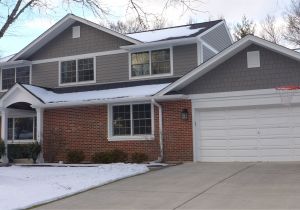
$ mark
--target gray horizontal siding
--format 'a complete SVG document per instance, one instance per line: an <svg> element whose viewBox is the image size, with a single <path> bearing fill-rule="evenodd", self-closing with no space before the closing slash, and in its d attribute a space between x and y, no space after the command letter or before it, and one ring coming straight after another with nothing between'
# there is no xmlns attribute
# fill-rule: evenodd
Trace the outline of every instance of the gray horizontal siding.
<svg viewBox="0 0 300 210"><path fill-rule="evenodd" d="M208 60L214 56L215 56L215 53L208 48L204 46L203 47L203 62L207 61Z"/></svg>
<svg viewBox="0 0 300 210"><path fill-rule="evenodd" d="M58 77L59 71L58 66L58 62L50 62L52 63L47 63L32 65L32 84L46 87L53 88L58 86Z"/></svg>
<svg viewBox="0 0 300 210"><path fill-rule="evenodd" d="M200 38L202 39L214 48L218 50L219 51L221 51L231 45L231 41L226 28L224 24L221 25L203 36Z"/></svg>
<svg viewBox="0 0 300 210"><path fill-rule="evenodd" d="M58 57L68 56L89 53L104 51L114 50L119 49L120 46L125 45L132 44L124 40L92 27L78 22L75 23L39 50L33 55L31 56L30 60L46 59ZM80 26L80 38L72 38L72 26Z"/></svg>
<svg viewBox="0 0 300 210"><path fill-rule="evenodd" d="M185 74L197 66L197 45L195 44L191 44L189 45L175 46L173 49L173 66L174 76L180 76Z"/></svg>
<svg viewBox="0 0 300 210"><path fill-rule="evenodd" d="M121 54L109 55L105 56L101 56L97 57L96 62L96 77L97 83L115 82L122 81L128 81L129 79L129 72L128 67L129 69L128 58L128 53L123 53Z"/></svg>
<svg viewBox="0 0 300 210"><path fill-rule="evenodd" d="M251 45L220 65L204 75L183 89L182 92L188 94L211 93L218 92L241 91L245 90L266 89L286 85L300 85L300 62L294 60L282 55L266 49L255 45ZM247 69L247 51L260 50L260 55L261 67Z"/></svg>

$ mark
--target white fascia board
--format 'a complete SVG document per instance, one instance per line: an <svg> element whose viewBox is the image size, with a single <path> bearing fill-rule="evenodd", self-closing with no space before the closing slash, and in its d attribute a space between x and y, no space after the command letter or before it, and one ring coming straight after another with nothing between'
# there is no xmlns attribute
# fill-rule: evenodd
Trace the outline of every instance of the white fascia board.
<svg viewBox="0 0 300 210"><path fill-rule="evenodd" d="M67 102L53 103L41 104L37 106L33 106L33 108L45 108L52 109L50 108L69 107L79 106L96 105L106 104L125 103L133 103L137 102L150 101L154 99L158 101L168 101L179 100L188 99L188 96L181 94L177 94L179 95L174 95L158 96L160 97L154 96L134 97L120 98L104 100L81 101L73 102Z"/></svg>
<svg viewBox="0 0 300 210"><path fill-rule="evenodd" d="M202 42L203 46L204 46L213 52L213 53L218 54L219 52L219 51L210 45L202 39L200 37L200 42Z"/></svg>
<svg viewBox="0 0 300 210"><path fill-rule="evenodd" d="M197 37L200 38L205 35L212 31L223 24L224 24L224 20L222 20L222 21L210 28L204 32L198 35Z"/></svg>
<svg viewBox="0 0 300 210"><path fill-rule="evenodd" d="M2 68L3 67L13 67L11 66L15 67L18 66L31 65L32 63L31 61L25 60L18 60L16 61L7 61L9 62L0 63L0 67Z"/></svg>
<svg viewBox="0 0 300 210"><path fill-rule="evenodd" d="M146 43L139 44L135 45L122 46L119 48L131 51L133 50L137 50L148 49L153 47L154 48L160 46L158 47L168 46L172 46L188 44L196 43L197 41L197 37L192 37L188 38L185 38L169 40L162 41L158 41Z"/></svg>
<svg viewBox="0 0 300 210"><path fill-rule="evenodd" d="M228 26L225 20L223 20L223 23L226 29L226 31L229 37L230 37L231 43L234 43L234 41L231 34Z"/></svg>
<svg viewBox="0 0 300 210"><path fill-rule="evenodd" d="M228 59L243 49L252 44L255 44L268 49L289 57L296 60L300 61L300 53L294 51L285 47L281 46L265 40L251 35L249 35L244 38L236 42L206 62L197 67L193 70L189 72L185 75L159 92L155 95L161 96L173 90L177 90L182 88L194 81L215 67Z"/></svg>

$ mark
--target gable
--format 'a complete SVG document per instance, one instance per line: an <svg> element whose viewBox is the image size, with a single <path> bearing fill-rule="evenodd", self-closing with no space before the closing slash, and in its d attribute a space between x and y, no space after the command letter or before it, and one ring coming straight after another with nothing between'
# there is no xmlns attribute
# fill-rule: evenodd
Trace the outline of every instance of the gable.
<svg viewBox="0 0 300 210"><path fill-rule="evenodd" d="M120 46L124 45L128 45L133 44L125 40L112 35L103 31L97 29L81 22L77 21L70 26L57 36L36 52L30 57L30 60L35 60L53 58L67 56L82 54L97 52L115 50L119 49ZM73 26L80 26L80 38L72 38L72 30Z"/></svg>
<svg viewBox="0 0 300 210"><path fill-rule="evenodd" d="M187 94L194 94L207 93L222 92L237 91L273 88L286 85L300 85L300 62L278 53L257 45L252 44L232 57L217 66L204 75L182 89L180 92ZM260 51L260 67L256 68L247 68L247 52L251 51Z"/></svg>

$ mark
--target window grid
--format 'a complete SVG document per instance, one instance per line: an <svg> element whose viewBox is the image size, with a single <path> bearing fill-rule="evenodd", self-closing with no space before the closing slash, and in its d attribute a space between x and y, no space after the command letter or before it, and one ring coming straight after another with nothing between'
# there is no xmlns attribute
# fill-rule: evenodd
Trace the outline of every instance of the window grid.
<svg viewBox="0 0 300 210"><path fill-rule="evenodd" d="M60 75L61 79L60 80L60 84L70 84L74 83L91 82L95 80L95 58L82 58L84 59L79 59L67 61L62 61L60 64ZM72 69L73 73L71 81L64 82L63 70L63 64L66 62L73 62L73 68L75 69Z"/></svg>
<svg viewBox="0 0 300 210"><path fill-rule="evenodd" d="M129 105L118 105L112 106L112 135L115 136L126 136L145 135L151 135L152 133L152 105L150 104L131 104ZM128 111L130 112L130 120L129 118L130 124L130 128L127 127L128 131L131 133L127 132L126 135L117 135L121 133L117 132L116 131L115 127L116 121L116 116L115 112L118 108L124 106L128 107Z"/></svg>
<svg viewBox="0 0 300 210"><path fill-rule="evenodd" d="M6 90L12 87L16 82L24 84L30 84L30 75L31 67L29 66L24 66L22 67L16 67L12 68L2 69L1 74L1 79L2 83L1 88L2 90Z"/></svg>

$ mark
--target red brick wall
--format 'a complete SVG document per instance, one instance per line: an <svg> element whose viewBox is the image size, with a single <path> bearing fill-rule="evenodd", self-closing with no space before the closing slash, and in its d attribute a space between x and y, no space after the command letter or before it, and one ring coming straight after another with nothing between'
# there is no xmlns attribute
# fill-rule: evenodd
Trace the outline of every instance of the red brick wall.
<svg viewBox="0 0 300 210"><path fill-rule="evenodd" d="M147 154L151 160L155 160L159 156L158 113L155 108L155 140L139 141L107 141L107 106L90 106L88 107L65 108L57 109L50 109L45 111L44 118L44 154L46 161L50 160L51 156L56 155L56 160L66 160L66 150L81 150L85 152L86 160L90 160L92 155L96 152L105 151L115 149L120 149L129 153L138 152L143 152ZM162 103L164 112L164 124L165 128L164 137L165 156L167 161L192 160L192 142L191 109L191 105L190 101L178 101L172 102ZM189 120L185 121L180 119L180 113L183 108L189 109Z"/></svg>

